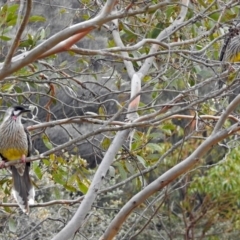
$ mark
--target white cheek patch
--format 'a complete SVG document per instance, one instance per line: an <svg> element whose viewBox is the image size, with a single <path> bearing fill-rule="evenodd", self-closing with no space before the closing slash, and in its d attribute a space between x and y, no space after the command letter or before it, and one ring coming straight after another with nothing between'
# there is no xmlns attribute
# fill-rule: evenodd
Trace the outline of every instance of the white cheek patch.
<svg viewBox="0 0 240 240"><path fill-rule="evenodd" d="M20 110L16 110L14 111L13 112L14 116L18 116L19 115L21 111Z"/></svg>

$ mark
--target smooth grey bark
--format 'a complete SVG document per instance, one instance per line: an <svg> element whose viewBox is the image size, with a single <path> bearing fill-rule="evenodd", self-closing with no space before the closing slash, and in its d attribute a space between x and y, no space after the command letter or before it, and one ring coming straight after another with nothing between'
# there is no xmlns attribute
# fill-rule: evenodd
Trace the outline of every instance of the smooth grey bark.
<svg viewBox="0 0 240 240"><path fill-rule="evenodd" d="M52 240L66 240L72 237L75 232L78 231L82 224L86 216L89 212L91 209L91 207L97 196L99 190L101 186L101 183L104 179L106 174L116 155L122 145L126 139L130 131L128 128L127 130L119 131L116 135L104 157L95 174L90 187L89 187L88 191L80 205L77 211L73 217L69 222Z"/></svg>

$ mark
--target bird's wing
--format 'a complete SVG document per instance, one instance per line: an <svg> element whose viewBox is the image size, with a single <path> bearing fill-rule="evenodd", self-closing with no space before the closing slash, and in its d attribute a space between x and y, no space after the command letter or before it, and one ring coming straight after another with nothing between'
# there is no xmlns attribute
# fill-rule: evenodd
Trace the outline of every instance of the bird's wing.
<svg viewBox="0 0 240 240"><path fill-rule="evenodd" d="M32 143L31 136L28 130L26 129L28 128L24 128L25 132L27 136L28 146L28 150L27 157L31 156L32 150Z"/></svg>

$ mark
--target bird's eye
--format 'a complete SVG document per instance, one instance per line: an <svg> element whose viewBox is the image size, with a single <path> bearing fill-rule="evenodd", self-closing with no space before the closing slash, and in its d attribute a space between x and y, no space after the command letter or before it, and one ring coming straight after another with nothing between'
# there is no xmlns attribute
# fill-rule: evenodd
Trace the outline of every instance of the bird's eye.
<svg viewBox="0 0 240 240"><path fill-rule="evenodd" d="M18 116L19 115L21 111L19 110L15 110L14 112L13 110L13 115L16 116Z"/></svg>

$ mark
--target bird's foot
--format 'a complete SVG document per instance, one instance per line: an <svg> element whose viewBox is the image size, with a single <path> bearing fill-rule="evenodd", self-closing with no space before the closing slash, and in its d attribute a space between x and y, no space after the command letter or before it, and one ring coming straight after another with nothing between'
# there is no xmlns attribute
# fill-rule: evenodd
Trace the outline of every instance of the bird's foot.
<svg viewBox="0 0 240 240"><path fill-rule="evenodd" d="M5 168L5 162L4 161L0 161L0 169Z"/></svg>
<svg viewBox="0 0 240 240"><path fill-rule="evenodd" d="M22 163L26 163L26 156L23 154L20 160L21 160Z"/></svg>

